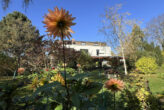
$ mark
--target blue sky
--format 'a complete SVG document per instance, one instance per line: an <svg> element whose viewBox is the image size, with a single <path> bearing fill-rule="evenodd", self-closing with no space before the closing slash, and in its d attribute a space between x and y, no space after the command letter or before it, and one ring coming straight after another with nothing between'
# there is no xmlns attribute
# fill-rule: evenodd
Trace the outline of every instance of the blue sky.
<svg viewBox="0 0 164 110"><path fill-rule="evenodd" d="M43 21L43 17L48 11L48 9L52 9L57 6L60 8L62 7L63 8L70 11L71 14L72 12L73 17L76 17L76 20L74 22L78 23L77 24L71 28L75 31L75 34L71 34L75 40L86 41L104 41L106 40L103 34L97 31L102 27L101 19L102 21L101 15L105 13L104 12L105 8L113 6L116 4L123 4L123 6L121 10L123 12L127 12L131 13L131 14L130 18L134 18L143 21L143 26L151 19L163 13L164 13L164 0L33 0L33 4L32 2L25 13L25 11L22 7L21 0L11 0L12 2L9 7L6 11L2 10L1 5L0 8L0 19L1 21L2 17L11 12L15 11L19 11L23 13L31 20L33 25L37 27L37 29L39 29L41 35L46 34L44 26L45 25L41 22Z"/></svg>

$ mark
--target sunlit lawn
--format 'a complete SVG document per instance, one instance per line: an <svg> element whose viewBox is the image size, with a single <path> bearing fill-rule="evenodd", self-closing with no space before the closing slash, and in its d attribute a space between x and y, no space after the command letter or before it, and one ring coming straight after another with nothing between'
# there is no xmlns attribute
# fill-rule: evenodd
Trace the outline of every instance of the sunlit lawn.
<svg viewBox="0 0 164 110"><path fill-rule="evenodd" d="M149 84L151 90L153 94L163 94L164 96L164 68L160 67L162 68L160 68L154 72L156 73L154 74L152 74L148 76Z"/></svg>
<svg viewBox="0 0 164 110"><path fill-rule="evenodd" d="M152 92L152 93L156 94L160 94L164 93L164 79L158 77L158 75L151 75L148 77L149 81L149 85Z"/></svg>

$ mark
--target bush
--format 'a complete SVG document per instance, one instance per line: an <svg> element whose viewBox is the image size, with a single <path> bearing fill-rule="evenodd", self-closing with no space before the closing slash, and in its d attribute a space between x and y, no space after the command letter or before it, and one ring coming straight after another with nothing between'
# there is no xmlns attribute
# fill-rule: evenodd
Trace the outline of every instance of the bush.
<svg viewBox="0 0 164 110"><path fill-rule="evenodd" d="M153 73L157 68L158 67L156 61L153 57L143 57L141 58L135 63L136 69L143 73Z"/></svg>
<svg viewBox="0 0 164 110"><path fill-rule="evenodd" d="M69 74L75 74L75 69L71 68L66 68L66 72ZM63 72L64 70L64 68L60 68L59 71Z"/></svg>
<svg viewBox="0 0 164 110"><path fill-rule="evenodd" d="M91 70L96 67L96 65L92 58L87 52L83 51L81 51L81 53L78 59L77 58L77 63L80 64L82 69L85 70Z"/></svg>

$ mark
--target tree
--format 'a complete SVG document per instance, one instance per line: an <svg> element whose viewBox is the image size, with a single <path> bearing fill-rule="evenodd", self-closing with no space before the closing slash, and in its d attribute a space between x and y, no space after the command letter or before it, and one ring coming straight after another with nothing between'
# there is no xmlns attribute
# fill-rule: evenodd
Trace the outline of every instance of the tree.
<svg viewBox="0 0 164 110"><path fill-rule="evenodd" d="M38 36L40 37L35 37L33 41L31 42L31 46L30 46L31 48L27 50L25 54L22 59L22 64L23 62L24 66L29 68L30 70L39 72L40 69L44 67L46 67L46 65L45 65L47 60L46 57L45 52L46 54L46 48L45 48L47 44L47 41L43 40L43 37L45 36Z"/></svg>
<svg viewBox="0 0 164 110"><path fill-rule="evenodd" d="M0 76L3 75L11 75L15 69L16 67L16 63L17 65L15 58L10 57L4 53L2 52L0 52Z"/></svg>
<svg viewBox="0 0 164 110"><path fill-rule="evenodd" d="M20 67L20 62L21 58L26 55L26 52L33 48L31 44L32 44L33 40L34 42L37 36L38 38L39 34L39 33L37 29L33 26L32 25L31 21L24 15L22 13L18 12L15 11L15 12L9 14L0 21L0 34L1 32L0 39L0 46L2 51L6 52L12 56L17 58L18 63L18 67Z"/></svg>
<svg viewBox="0 0 164 110"><path fill-rule="evenodd" d="M4 10L6 10L9 6L9 4L12 3L10 2L14 0L1 0L1 3ZM25 6L26 9L28 7L29 3L33 1L34 0L21 0L23 1L23 5Z"/></svg>
<svg viewBox="0 0 164 110"><path fill-rule="evenodd" d="M132 33L131 31L130 35L128 35L127 40L126 38L124 45L126 46L124 46L126 50L125 51L125 55L128 56L129 59L134 61L134 62L138 59L138 55L137 52L141 50L143 45L143 41L145 36L143 31L141 29L137 24L135 24L132 29Z"/></svg>
<svg viewBox="0 0 164 110"><path fill-rule="evenodd" d="M103 28L101 30L108 38L108 39L114 48L119 46L121 49L121 53L123 58L124 68L125 75L127 75L127 69L125 57L124 48L124 43L126 38L128 34L127 35L128 31L128 26L130 26L130 21L126 18L129 13L119 13L119 9L121 8L121 5L117 5L114 7L108 8L105 13L105 17L104 24Z"/></svg>
<svg viewBox="0 0 164 110"><path fill-rule="evenodd" d="M163 49L164 51L164 14L161 15L151 20L147 25L147 29L148 35L157 41L157 43L159 43Z"/></svg>
<svg viewBox="0 0 164 110"><path fill-rule="evenodd" d="M158 65L159 66L161 66L163 62L163 59L161 50L159 46L157 44L157 47L154 43L154 42L149 43L146 41L144 41L143 44L143 48L140 52L139 50L138 56L141 56L139 58L143 56L148 57L154 57L155 58Z"/></svg>

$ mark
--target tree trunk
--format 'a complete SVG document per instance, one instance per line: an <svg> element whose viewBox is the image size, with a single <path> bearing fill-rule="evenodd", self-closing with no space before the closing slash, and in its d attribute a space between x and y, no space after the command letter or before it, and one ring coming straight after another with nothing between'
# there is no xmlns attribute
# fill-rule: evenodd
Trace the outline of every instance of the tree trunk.
<svg viewBox="0 0 164 110"><path fill-rule="evenodd" d="M121 45L122 57L123 57L124 69L125 75L129 74L127 72L127 67L125 57L124 53L124 49L122 45Z"/></svg>

